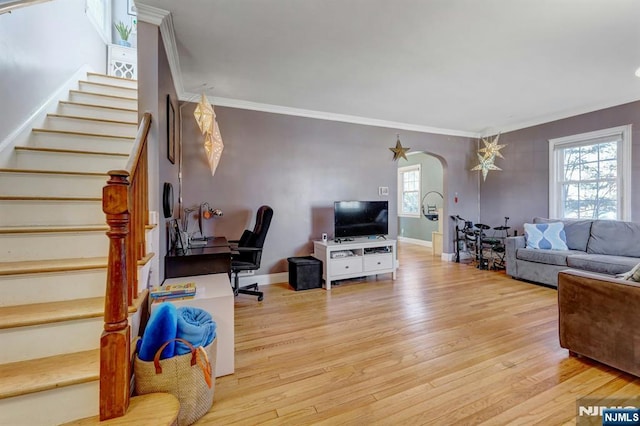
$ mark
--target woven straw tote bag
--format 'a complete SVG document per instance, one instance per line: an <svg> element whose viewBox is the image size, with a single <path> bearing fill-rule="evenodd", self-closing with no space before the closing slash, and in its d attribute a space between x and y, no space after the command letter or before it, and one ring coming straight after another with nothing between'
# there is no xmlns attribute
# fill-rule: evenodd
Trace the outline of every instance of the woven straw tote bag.
<svg viewBox="0 0 640 426"><path fill-rule="evenodd" d="M157 392L171 393L180 401L180 409L178 417L178 426L190 425L207 413L213 404L215 381L215 369L217 350L217 337L206 347L195 347L183 339L178 338L165 342L156 353L153 361L141 361L136 353L134 360L135 386L136 393L140 395ZM190 353L160 360L160 355L166 346L174 340L180 341L190 348Z"/></svg>

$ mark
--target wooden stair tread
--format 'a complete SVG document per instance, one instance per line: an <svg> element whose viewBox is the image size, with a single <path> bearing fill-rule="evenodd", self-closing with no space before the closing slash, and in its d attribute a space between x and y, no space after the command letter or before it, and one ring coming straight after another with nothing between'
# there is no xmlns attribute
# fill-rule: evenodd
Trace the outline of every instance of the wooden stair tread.
<svg viewBox="0 0 640 426"><path fill-rule="evenodd" d="M110 75L108 75L100 73L92 72L88 72L87 75L90 76L94 76L111 79L124 81L131 82L135 82L137 85L137 79L132 79Z"/></svg>
<svg viewBox="0 0 640 426"><path fill-rule="evenodd" d="M125 97L126 96L111 95L100 93L87 91L77 90L71 90L68 92L76 94L84 94L88 95L104 97L118 99L133 101L137 101L137 98Z"/></svg>
<svg viewBox="0 0 640 426"><path fill-rule="evenodd" d="M0 329L20 327L54 323L73 320L103 317L104 313L104 296L72 300L0 307Z"/></svg>
<svg viewBox="0 0 640 426"><path fill-rule="evenodd" d="M109 106L93 104L83 102L65 101L59 101L59 104L87 107L96 108L115 110L130 112L134 112L138 113L136 109L133 109L118 107Z"/></svg>
<svg viewBox="0 0 640 426"><path fill-rule="evenodd" d="M79 116L62 114L55 114L51 113L46 115L49 117L56 118L62 118L66 119L79 120L89 121L102 123L113 124L121 124L137 126L139 123L126 121L100 118L96 118Z"/></svg>
<svg viewBox="0 0 640 426"><path fill-rule="evenodd" d="M126 414L122 417L106 420L101 422L98 416L73 421L62 425L63 426L101 425L114 426L134 425L139 426L154 426L171 425L175 424L180 408L179 400L173 395L166 393L152 393L131 398L129 407Z"/></svg>
<svg viewBox="0 0 640 426"><path fill-rule="evenodd" d="M94 257L92 258L70 258L64 259L42 260L7 262L0 262L0 276L5 275L32 274L36 273L57 272L92 269L107 268L107 257Z"/></svg>
<svg viewBox="0 0 640 426"><path fill-rule="evenodd" d="M12 173L35 174L46 174L65 175L88 176L108 176L108 173L90 172L63 171L42 170L30 169L22 169L4 168L0 168L0 172L7 173Z"/></svg>
<svg viewBox="0 0 640 426"><path fill-rule="evenodd" d="M107 88L111 88L117 90L129 90L137 92L137 88L127 87L119 85L105 83L101 82L97 82L85 80L80 80L78 84L82 84L93 85Z"/></svg>
<svg viewBox="0 0 640 426"><path fill-rule="evenodd" d="M82 319L101 318L104 316L104 311L105 297L93 297L61 301L31 304L0 307L0 329L4 329L62 322ZM147 298L148 290L144 288L135 300L134 299L128 309L128 313L132 314L138 311Z"/></svg>
<svg viewBox="0 0 640 426"><path fill-rule="evenodd" d="M108 262L107 257L93 257L91 258L69 258L46 260L23 261L7 262L0 262L0 276L7 275L16 275L57 272L74 271L82 270L106 268ZM144 266L155 256L155 252L149 252L142 259L138 260L138 266Z"/></svg>
<svg viewBox="0 0 640 426"><path fill-rule="evenodd" d="M41 260L24 260L16 262L0 262L0 276L9 275L40 274L50 272L81 271L88 269L99 269L107 267L107 257L80 257L76 258ZM138 260L138 266L144 266L155 256L155 252L148 252L142 259Z"/></svg>
<svg viewBox="0 0 640 426"><path fill-rule="evenodd" d="M65 130L61 130L42 128L33 128L31 132L44 133L62 134L78 136L96 137L116 139L135 140L135 136L126 136L105 134L101 133L81 132Z"/></svg>
<svg viewBox="0 0 640 426"><path fill-rule="evenodd" d="M76 154L99 155L108 156L127 157L130 155L127 153L107 152L101 151L75 150L65 149L50 148L28 147L15 147L14 149L17 151L44 152L53 153Z"/></svg>
<svg viewBox="0 0 640 426"><path fill-rule="evenodd" d="M101 202L103 198L97 197L56 197L34 196L12 196L0 195L0 201L55 201L57 202L74 201Z"/></svg>
<svg viewBox="0 0 640 426"><path fill-rule="evenodd" d="M107 225L99 224L94 225L85 225L81 226L73 225L56 225L20 226L0 227L0 235L5 234L22 234L45 233L56 233L79 232L86 232L105 231L109 229Z"/></svg>
<svg viewBox="0 0 640 426"><path fill-rule="evenodd" d="M85 351L5 364L0 364L0 399L8 398L71 385L99 380L99 349Z"/></svg>

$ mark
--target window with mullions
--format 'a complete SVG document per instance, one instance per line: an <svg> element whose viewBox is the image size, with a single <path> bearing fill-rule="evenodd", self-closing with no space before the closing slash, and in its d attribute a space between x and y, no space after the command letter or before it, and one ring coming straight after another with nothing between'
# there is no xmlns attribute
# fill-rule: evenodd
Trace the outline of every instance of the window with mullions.
<svg viewBox="0 0 640 426"><path fill-rule="evenodd" d="M86 0L85 11L90 20L106 44L111 43L111 2L107 0Z"/></svg>
<svg viewBox="0 0 640 426"><path fill-rule="evenodd" d="M550 217L560 218L609 219L630 220L630 186L631 130L630 125L550 140L550 201Z"/></svg>
<svg viewBox="0 0 640 426"><path fill-rule="evenodd" d="M419 163L415 165L398 168L398 181L399 207L398 215L408 217L420 217L420 211L421 171Z"/></svg>

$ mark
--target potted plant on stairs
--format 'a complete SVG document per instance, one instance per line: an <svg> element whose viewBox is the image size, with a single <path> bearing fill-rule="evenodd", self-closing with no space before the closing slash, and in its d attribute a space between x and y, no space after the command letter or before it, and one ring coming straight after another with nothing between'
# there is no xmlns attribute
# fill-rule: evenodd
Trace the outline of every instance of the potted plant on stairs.
<svg viewBox="0 0 640 426"><path fill-rule="evenodd" d="M123 46L130 47L131 47L131 45L128 39L131 33L132 29L131 27L126 25L121 21L120 21L116 24L114 24L114 26L119 35L121 40L117 43Z"/></svg>

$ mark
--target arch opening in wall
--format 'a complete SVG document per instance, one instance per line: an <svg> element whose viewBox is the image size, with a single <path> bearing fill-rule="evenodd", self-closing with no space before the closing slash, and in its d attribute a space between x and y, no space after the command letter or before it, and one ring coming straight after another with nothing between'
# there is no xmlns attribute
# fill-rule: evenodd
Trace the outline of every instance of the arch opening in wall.
<svg viewBox="0 0 640 426"><path fill-rule="evenodd" d="M442 238L445 214L444 167L443 160L438 156L424 152L413 152L407 154L407 160L402 159L398 161L398 240L434 248L434 254L437 248L433 246L434 237L438 245L437 250L442 251Z"/></svg>

